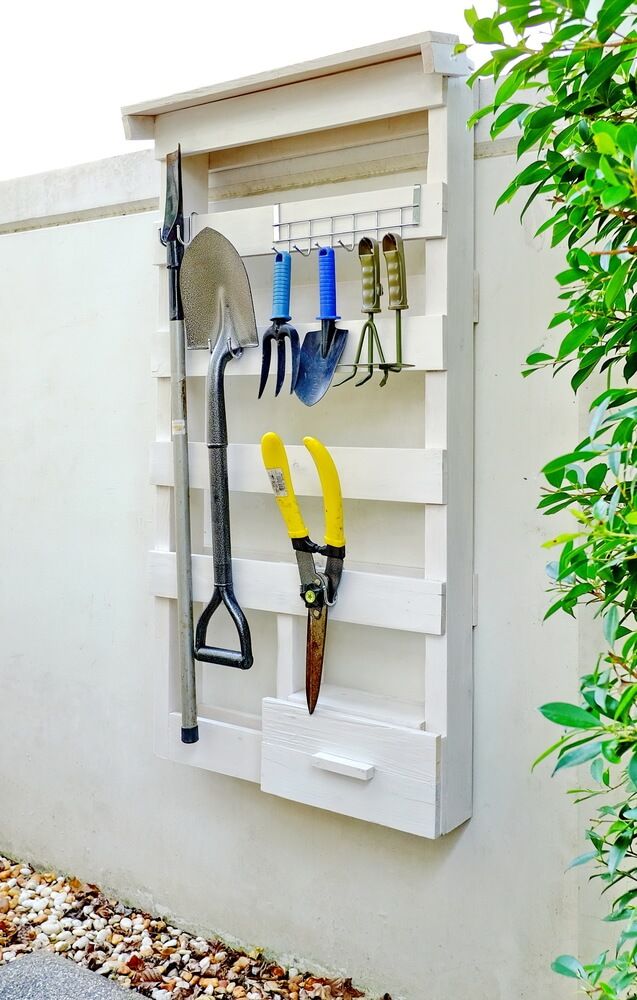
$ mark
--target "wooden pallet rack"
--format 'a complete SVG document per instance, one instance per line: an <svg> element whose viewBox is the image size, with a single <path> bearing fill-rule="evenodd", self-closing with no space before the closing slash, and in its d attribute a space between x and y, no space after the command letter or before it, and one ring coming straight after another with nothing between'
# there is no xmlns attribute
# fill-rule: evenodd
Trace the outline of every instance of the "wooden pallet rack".
<svg viewBox="0 0 637 1000"><path fill-rule="evenodd" d="M149 559L156 618L156 750L165 758L258 783L268 793L432 839L452 829L470 817L472 777L472 627L474 623L473 532L473 138L465 123L472 109L465 58L454 54L454 36L426 33L123 110L130 138L153 138L159 160L181 143L190 237L209 224L235 243L247 266L261 333L268 324L273 246L294 250L292 312L300 334L315 327L317 296L313 242L335 246L340 310L350 334L344 362L352 358L364 318L360 311L360 271L354 247L362 233L402 232L406 247L410 310L404 314L404 358L415 366L379 389L377 379L362 388L334 387L317 406L307 409L294 396L256 398L261 350L250 350L228 368L229 455L235 586L254 633L255 666L247 673L198 664L200 742L188 747L180 742L179 692L174 634L176 585L173 543L170 368L163 250L157 242L160 323L151 347L152 373L157 383L157 430L150 457L150 476L156 490L155 545ZM298 573L260 460L259 439L272 428L286 441L297 491L319 536L320 504L317 475L300 439L308 432L329 446L341 473L349 553L337 604L330 616L324 680L318 708L311 718L304 705L305 609L298 596ZM188 376L194 600L207 602L212 584L203 399L206 351L188 354ZM392 354L393 318L385 312L378 325L388 357ZM219 619L218 643L224 643L224 623Z"/></svg>

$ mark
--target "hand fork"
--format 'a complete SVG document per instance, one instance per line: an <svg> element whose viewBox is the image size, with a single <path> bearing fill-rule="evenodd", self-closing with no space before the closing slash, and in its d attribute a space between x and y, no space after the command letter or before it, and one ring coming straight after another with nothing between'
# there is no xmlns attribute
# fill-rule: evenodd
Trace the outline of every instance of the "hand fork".
<svg viewBox="0 0 637 1000"><path fill-rule="evenodd" d="M258 398L262 397L267 381L270 367L272 340L277 344L277 371L275 389L275 397L279 394L284 382L286 363L285 341L289 338L291 351L291 374L290 393L294 391L299 376L300 358L300 339L297 330L288 324L290 317L289 311L291 268L291 256L288 251L276 252L274 263L272 325L263 336L262 345L262 364L258 394Z"/></svg>

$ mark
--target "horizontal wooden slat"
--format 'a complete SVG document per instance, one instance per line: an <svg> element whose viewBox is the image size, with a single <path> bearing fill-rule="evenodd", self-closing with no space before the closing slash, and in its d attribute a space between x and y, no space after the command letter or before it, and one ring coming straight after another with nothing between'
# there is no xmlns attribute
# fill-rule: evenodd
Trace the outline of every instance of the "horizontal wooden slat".
<svg viewBox="0 0 637 1000"><path fill-rule="evenodd" d="M445 316L414 316L406 315L403 322L403 359L414 367L403 372L403 376L412 372L446 370L445 347ZM153 336L151 367L153 377L170 378L170 347L168 330L160 330ZM261 348L246 350L241 358L232 361L226 368L226 376L256 375L260 373L262 356ZM339 327L350 330L342 360L342 364L352 364L364 320L357 318L339 322ZM394 357L395 322L390 316L377 319L377 326L385 355L389 359ZM192 376L206 376L208 363L208 350L188 350L186 359L187 375ZM317 328L317 322L295 324L301 338L310 330ZM277 361L273 359L270 366L271 370L270 380L273 380ZM343 377L349 373L344 369L338 369L335 382L343 371ZM267 327L262 325L259 329L260 341Z"/></svg>
<svg viewBox="0 0 637 1000"><path fill-rule="evenodd" d="M169 759L182 763L255 782L260 782L261 756L261 734L260 730L213 718L198 716L199 738L198 743L186 745L181 742L181 714L172 711L169 715L168 730L168 746L167 750Z"/></svg>
<svg viewBox="0 0 637 1000"><path fill-rule="evenodd" d="M319 701L321 708L340 712L353 717L367 718L386 723L421 730L425 730L425 712L424 705L411 702L407 702L360 690L323 683L321 687ZM287 697L293 704L306 705L306 690L298 690Z"/></svg>
<svg viewBox="0 0 637 1000"><path fill-rule="evenodd" d="M438 635L442 634L444 625L444 583L415 577L399 576L345 570L339 590L339 602L329 611L330 619L369 626ZM296 563L274 562L263 560L233 559L233 570L235 589L239 601L245 608L305 616L306 610L299 596L299 578ZM176 598L176 564L174 552L150 551L150 576L152 593L158 597ZM193 600L204 603L209 600L213 585L212 557L195 554L192 558L193 578Z"/></svg>
<svg viewBox="0 0 637 1000"><path fill-rule="evenodd" d="M445 503L445 452L438 449L331 447L328 441L328 447L338 468L344 498L353 499L436 504ZM263 465L260 445L232 444L229 448L229 483L231 491L271 494L271 484ZM289 444L286 448L297 494L303 496L322 496L315 465L305 447ZM171 442L158 441L151 447L150 472L151 483L158 486L174 486ZM191 488L207 489L209 485L208 450L205 444L191 442L189 447Z"/></svg>
<svg viewBox="0 0 637 1000"><path fill-rule="evenodd" d="M444 103L444 80L439 74L424 74L421 55L408 57L348 71L346 86L340 73L219 100L158 115L155 120L155 155L161 159L180 142L184 156L212 150L384 118L440 106Z"/></svg>

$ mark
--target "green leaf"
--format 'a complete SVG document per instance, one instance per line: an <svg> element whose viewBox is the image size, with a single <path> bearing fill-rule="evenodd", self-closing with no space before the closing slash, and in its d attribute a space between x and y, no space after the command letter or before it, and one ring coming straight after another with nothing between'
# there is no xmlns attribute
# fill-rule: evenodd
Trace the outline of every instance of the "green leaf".
<svg viewBox="0 0 637 1000"><path fill-rule="evenodd" d="M627 773L633 785L633 786L637 788L637 751L631 757L629 762L627 766Z"/></svg>
<svg viewBox="0 0 637 1000"><path fill-rule="evenodd" d="M543 352L535 351L528 355L526 359L525 358L525 363L529 365L535 365L539 364L543 362L552 360L552 355Z"/></svg>
<svg viewBox="0 0 637 1000"><path fill-rule="evenodd" d="M589 451L583 450L569 453L554 459L545 466L542 471L545 476L549 473L563 469L570 464L577 461L585 461L598 457L598 453L594 451Z"/></svg>
<svg viewBox="0 0 637 1000"><path fill-rule="evenodd" d="M506 76L496 92L493 102L495 108L499 108L503 104L509 100L518 90L521 81L518 73L513 72Z"/></svg>
<svg viewBox="0 0 637 1000"><path fill-rule="evenodd" d="M601 198L601 203L604 208L610 208L615 206L626 200L632 193L628 187L623 185L615 185L606 188L602 193Z"/></svg>
<svg viewBox="0 0 637 1000"><path fill-rule="evenodd" d="M560 757L554 769L553 774L565 768L575 766L593 759L595 757L602 752L603 741L597 740L598 741L588 742L571 750L565 751Z"/></svg>
<svg viewBox="0 0 637 1000"><path fill-rule="evenodd" d="M619 866L623 860L630 846L631 838L620 837L609 849L607 862L608 870L611 875L615 874Z"/></svg>
<svg viewBox="0 0 637 1000"><path fill-rule="evenodd" d="M517 103L509 106L497 116L492 125L490 131L491 138L496 138L507 127L523 113L529 106L525 104Z"/></svg>
<svg viewBox="0 0 637 1000"><path fill-rule="evenodd" d="M617 144L620 150L631 159L637 148L637 127L633 124L628 123L623 125L618 129L617 136Z"/></svg>
<svg viewBox="0 0 637 1000"><path fill-rule="evenodd" d="M556 702L545 704L539 708L540 713L551 722L567 727L585 729L600 727L600 720L584 709L578 706L567 703Z"/></svg>
<svg viewBox="0 0 637 1000"><path fill-rule="evenodd" d="M596 858L598 855L597 851L589 851L574 858L568 865L567 870L574 868L587 863Z"/></svg>
<svg viewBox="0 0 637 1000"><path fill-rule="evenodd" d="M555 972L561 975L573 978L582 979L586 979L586 973L584 968L580 962L573 956L567 955L561 955L551 963L551 969Z"/></svg>
<svg viewBox="0 0 637 1000"><path fill-rule="evenodd" d="M619 614L619 610L616 605L612 605L608 610L603 620L603 633L607 642L611 647L614 644L617 632Z"/></svg>
<svg viewBox="0 0 637 1000"><path fill-rule="evenodd" d="M611 136L604 132L593 135L594 142L598 151L603 154L614 156L617 150L616 145Z"/></svg>
<svg viewBox="0 0 637 1000"><path fill-rule="evenodd" d="M633 703L637 697L637 684L631 684L623 692L614 714L614 719L622 719L624 715Z"/></svg>
<svg viewBox="0 0 637 1000"><path fill-rule="evenodd" d="M614 272L607 285L604 295L604 303L607 308L611 309L623 288L627 273L632 262L629 259L620 265Z"/></svg>
<svg viewBox="0 0 637 1000"><path fill-rule="evenodd" d="M504 42L504 37L502 31L492 18L478 18L471 26L473 31L474 39L477 43L493 43L500 44Z"/></svg>

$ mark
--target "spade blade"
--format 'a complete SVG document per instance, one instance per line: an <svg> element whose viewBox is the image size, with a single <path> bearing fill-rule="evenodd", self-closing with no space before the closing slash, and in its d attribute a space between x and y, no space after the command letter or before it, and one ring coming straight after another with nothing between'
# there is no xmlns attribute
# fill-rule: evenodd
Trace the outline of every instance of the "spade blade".
<svg viewBox="0 0 637 1000"><path fill-rule="evenodd" d="M188 348L203 349L214 345L222 333L242 348L258 346L258 337L250 284L244 264L236 248L220 233L206 226L189 244L184 254L180 278Z"/></svg>

